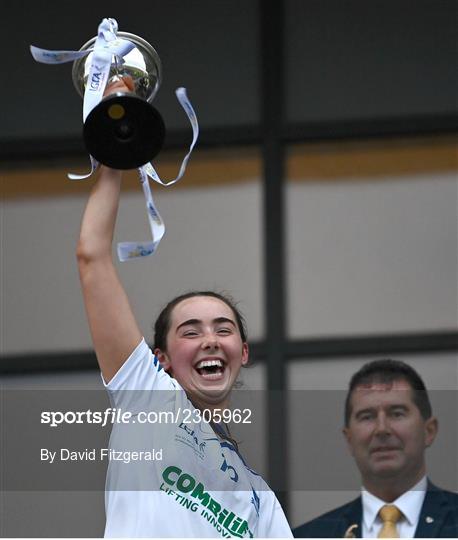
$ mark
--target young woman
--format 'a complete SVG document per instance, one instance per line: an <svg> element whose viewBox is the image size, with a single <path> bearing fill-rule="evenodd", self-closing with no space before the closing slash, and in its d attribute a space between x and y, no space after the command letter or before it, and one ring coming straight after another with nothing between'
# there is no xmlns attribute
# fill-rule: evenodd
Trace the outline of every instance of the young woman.
<svg viewBox="0 0 458 540"><path fill-rule="evenodd" d="M154 353L149 349L138 326L112 261L112 242L120 192L121 172L102 167L91 193L83 217L77 255L81 282L92 338L104 381L114 406L132 414L130 422L113 426L106 496L106 537L291 537L290 529L276 497L259 475L249 469L222 425L208 420L212 410L228 408L230 393L240 369L248 360L248 349L242 318L228 299L213 293L193 293L174 299L164 310L156 322ZM148 410L175 413L177 422L139 424L140 414ZM200 418L205 410L207 418Z"/></svg>

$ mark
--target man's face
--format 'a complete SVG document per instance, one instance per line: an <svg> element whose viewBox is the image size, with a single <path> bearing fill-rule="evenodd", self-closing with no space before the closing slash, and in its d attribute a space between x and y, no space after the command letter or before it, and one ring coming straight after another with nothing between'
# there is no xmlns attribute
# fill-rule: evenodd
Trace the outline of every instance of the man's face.
<svg viewBox="0 0 458 540"><path fill-rule="evenodd" d="M437 422L435 418L423 419L418 408L413 401L413 393L409 383L403 379L389 384L376 383L366 386L358 386L353 390L351 398L351 413L348 426L344 430L348 445L366 484L379 480L393 478L401 482L418 481L425 473L425 463L424 454L426 447L431 446L437 432Z"/></svg>

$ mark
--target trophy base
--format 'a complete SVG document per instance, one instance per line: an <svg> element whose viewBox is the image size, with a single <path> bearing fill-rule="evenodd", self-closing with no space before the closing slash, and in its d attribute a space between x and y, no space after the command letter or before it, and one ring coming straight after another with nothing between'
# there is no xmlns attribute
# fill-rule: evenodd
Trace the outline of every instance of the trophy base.
<svg viewBox="0 0 458 540"><path fill-rule="evenodd" d="M111 168L124 170L137 168L151 161L159 152L162 148L165 136L165 125L159 112L147 102L133 95L121 93L117 93L104 98L91 112L86 119L83 129L83 134L86 147L89 153L99 162Z"/></svg>

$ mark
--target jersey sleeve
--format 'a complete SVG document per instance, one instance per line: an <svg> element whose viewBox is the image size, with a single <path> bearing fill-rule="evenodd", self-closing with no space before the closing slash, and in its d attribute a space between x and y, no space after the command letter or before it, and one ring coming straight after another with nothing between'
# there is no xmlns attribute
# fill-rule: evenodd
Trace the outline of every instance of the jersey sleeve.
<svg viewBox="0 0 458 540"><path fill-rule="evenodd" d="M170 391L183 390L177 381L169 376L164 370L158 360L154 355L143 338L141 341L115 375L111 380L107 383L102 379L104 385L114 406L122 406L133 405L133 401L138 403L143 402L152 390L157 391Z"/></svg>
<svg viewBox="0 0 458 540"><path fill-rule="evenodd" d="M260 521L258 529L258 536L265 538L292 538L293 536L291 530L284 513L275 495L272 491L267 491L263 493L260 511Z"/></svg>

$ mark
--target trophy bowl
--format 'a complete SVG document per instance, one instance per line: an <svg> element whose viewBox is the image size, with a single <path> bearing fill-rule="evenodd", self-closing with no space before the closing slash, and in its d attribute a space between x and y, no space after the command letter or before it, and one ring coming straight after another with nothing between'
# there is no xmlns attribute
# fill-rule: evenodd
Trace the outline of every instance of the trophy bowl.
<svg viewBox="0 0 458 540"><path fill-rule="evenodd" d="M122 31L118 31L116 36L127 40L135 44L135 49L126 55L123 65L119 65L114 56L111 68L109 81L116 77L131 76L135 84L135 94L139 97L151 103L157 92L162 81L162 65L158 54L154 48L145 40L137 35ZM80 96L84 98L84 92L90 68L92 57L92 53L85 57L77 60L73 63L72 75L73 83ZM87 50L93 46L97 37L93 37L84 44L80 49L82 51Z"/></svg>
<svg viewBox="0 0 458 540"><path fill-rule="evenodd" d="M161 115L151 104L160 86L162 79L162 68L159 56L154 48L145 40L134 34L120 31L116 36L132 42L136 46L125 55L122 62L113 54L108 78L107 87L113 82L129 77L133 83L133 90L129 92L117 92L104 97L98 105L94 107L84 122L83 135L87 150L98 162L117 169L130 169L140 167L153 159L162 148L165 136L165 127ZM93 52L84 57L74 61L72 72L73 83L80 96L84 97L85 89L91 67ZM81 51L91 48L97 40L94 36L81 47Z"/></svg>

